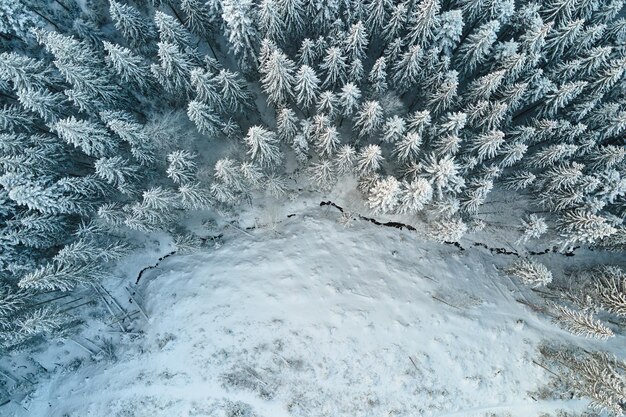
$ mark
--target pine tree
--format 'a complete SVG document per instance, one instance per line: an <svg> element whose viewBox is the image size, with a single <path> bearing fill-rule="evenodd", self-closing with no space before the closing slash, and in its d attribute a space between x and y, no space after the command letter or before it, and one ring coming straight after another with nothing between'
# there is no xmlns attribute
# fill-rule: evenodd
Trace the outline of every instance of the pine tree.
<svg viewBox="0 0 626 417"><path fill-rule="evenodd" d="M339 102L343 110L344 116L348 117L352 116L358 107L361 96L361 90L357 86L352 83L348 83L343 86L339 95Z"/></svg>
<svg viewBox="0 0 626 417"><path fill-rule="evenodd" d="M483 162L484 160L494 158L500 148L504 143L504 133L497 130L493 130L476 136L471 143L471 150L476 151L478 160L479 162Z"/></svg>
<svg viewBox="0 0 626 417"><path fill-rule="evenodd" d="M339 132L337 130L334 126L327 126L319 136L318 134L318 140L316 146L318 151L322 156L326 156L330 157L336 150L340 142Z"/></svg>
<svg viewBox="0 0 626 417"><path fill-rule="evenodd" d="M468 229L467 225L460 219L450 218L444 218L433 223L428 234L431 238L439 242L445 243L452 242L457 242L467 233Z"/></svg>
<svg viewBox="0 0 626 417"><path fill-rule="evenodd" d="M298 119L295 113L292 109L288 108L284 108L280 110L276 119L277 125L277 134L280 140L287 143L293 143L295 138L298 133Z"/></svg>
<svg viewBox="0 0 626 417"><path fill-rule="evenodd" d="M380 96L384 94L388 90L387 73L387 66L385 57L379 57L374 64L369 74L369 81L372 85L372 89L374 93Z"/></svg>
<svg viewBox="0 0 626 417"><path fill-rule="evenodd" d="M595 320L591 314L584 312L573 310L561 305L555 305L555 321L566 330L578 336L583 336L589 338L595 338L605 340L614 336L613 331L599 321Z"/></svg>
<svg viewBox="0 0 626 417"><path fill-rule="evenodd" d="M223 105L221 107L231 112L239 112L250 105L251 97L245 82L238 74L222 68L215 79L219 87Z"/></svg>
<svg viewBox="0 0 626 417"><path fill-rule="evenodd" d="M308 15L313 17L313 27L316 28L315 33L325 34L332 28L332 24L338 20L338 16L340 9L340 2L336 0L322 1L309 1L309 9L307 13Z"/></svg>
<svg viewBox="0 0 626 417"><path fill-rule="evenodd" d="M283 104L292 97L295 80L293 73L295 69L295 64L284 54L277 49L270 56L267 61L259 70L261 74L261 82L264 90L268 95L270 102L277 106Z"/></svg>
<svg viewBox="0 0 626 417"><path fill-rule="evenodd" d="M106 123L107 127L124 141L128 143L131 147L131 153L139 163L145 165L153 163L155 159L155 150L152 139L145 130L143 125L139 124L126 114L115 112L102 112L100 115L101 120Z"/></svg>
<svg viewBox="0 0 626 417"><path fill-rule="evenodd" d="M312 68L306 65L302 65L295 77L295 93L297 97L297 103L307 110L311 105L317 101L317 96L319 93L319 87L320 81L315 72Z"/></svg>
<svg viewBox="0 0 626 417"><path fill-rule="evenodd" d="M318 162L313 164L308 168L308 172L311 179L314 184L322 190L326 190L331 188L336 181L335 169L331 161L332 160L324 159Z"/></svg>
<svg viewBox="0 0 626 417"><path fill-rule="evenodd" d="M20 106L11 106L5 104L1 110L0 108L0 128L4 130L14 132L22 129L27 131L31 129L30 123L32 119Z"/></svg>
<svg viewBox="0 0 626 417"><path fill-rule="evenodd" d="M447 72L439 85L429 95L428 100L428 104L433 113L437 114L447 110L453 105L457 96L458 82L458 72L453 70Z"/></svg>
<svg viewBox="0 0 626 417"><path fill-rule="evenodd" d="M242 71L247 72L253 69L255 51L255 47L258 37L254 23L253 3L252 0L222 0L222 15L225 25L229 43L234 54L238 59L239 65Z"/></svg>
<svg viewBox="0 0 626 417"><path fill-rule="evenodd" d="M44 88L49 84L49 80L53 79L53 75L44 62L22 55L12 52L4 52L0 54L0 78L5 81L10 81L13 85L13 89L17 90L26 89L39 89Z"/></svg>
<svg viewBox="0 0 626 417"><path fill-rule="evenodd" d="M87 121L77 119L73 116L56 122L52 127L59 137L68 143L79 148L88 155L96 157L100 157L112 152L116 147L115 143L104 127L98 125Z"/></svg>
<svg viewBox="0 0 626 417"><path fill-rule="evenodd" d="M61 104L64 100L64 97L58 93L54 93L47 89L21 89L17 91L18 99L22 107L37 114L42 119L51 122L55 122L58 118L62 108L63 108Z"/></svg>
<svg viewBox="0 0 626 417"><path fill-rule="evenodd" d="M527 171L525 171L520 173L512 175L504 180L503 183L504 186L509 189L520 190L527 188L534 183L536 179L536 175Z"/></svg>
<svg viewBox="0 0 626 417"><path fill-rule="evenodd" d="M552 273L544 265L529 259L521 259L513 264L504 271L508 274L520 278L524 284L528 285L534 288L547 285L552 281Z"/></svg>
<svg viewBox="0 0 626 417"><path fill-rule="evenodd" d="M394 153L400 162L408 162L406 161L414 162L417 160L420 150L422 143L422 138L420 134L415 132L408 132L397 142L394 149Z"/></svg>
<svg viewBox="0 0 626 417"><path fill-rule="evenodd" d="M444 54L451 57L453 52L460 42L464 25L463 16L460 10L450 10L441 14L439 28L436 38L437 44L441 47Z"/></svg>
<svg viewBox="0 0 626 417"><path fill-rule="evenodd" d="M392 2L389 0L369 0L367 7L366 14L368 18L366 23L367 27L371 28L371 33L376 34L382 29L384 25L388 20L388 12L391 7Z"/></svg>
<svg viewBox="0 0 626 417"><path fill-rule="evenodd" d="M152 209L161 210L168 210L179 206L179 202L177 198L176 193L171 190L166 189L161 187L155 187L147 190L142 193L142 203L147 207Z"/></svg>
<svg viewBox="0 0 626 417"><path fill-rule="evenodd" d="M426 45L431 41L437 31L440 24L440 19L439 12L441 7L439 0L425 0L417 4L409 21L408 34L409 43L412 44L418 43L421 45Z"/></svg>
<svg viewBox="0 0 626 417"><path fill-rule="evenodd" d="M24 289L47 290L54 290L67 291L72 289L78 285L85 285L96 281L103 278L105 274L95 263L84 264L76 263L57 263L55 262L41 267L34 271L23 276L18 283L19 287Z"/></svg>
<svg viewBox="0 0 626 417"><path fill-rule="evenodd" d="M193 100L189 102L187 109L187 114L190 120L194 122L199 132L205 135L212 137L217 136L220 130L221 124L219 117L215 114L214 110L208 105L202 102Z"/></svg>
<svg viewBox="0 0 626 417"><path fill-rule="evenodd" d="M304 4L303 0L278 0L278 5L283 14L282 18L289 33L298 36L303 30L305 25L304 20Z"/></svg>
<svg viewBox="0 0 626 417"><path fill-rule="evenodd" d="M338 97L331 91L323 91L319 96L317 104L317 112L322 113L328 115L329 118L333 119L339 110Z"/></svg>
<svg viewBox="0 0 626 417"><path fill-rule="evenodd" d="M574 154L578 150L578 146L562 143L548 146L540 150L530 158L528 162L533 166L538 167L547 167Z"/></svg>
<svg viewBox="0 0 626 417"><path fill-rule="evenodd" d="M420 67L421 59L423 54L422 49L419 45L414 45L409 48L409 50L403 54L393 67L394 78L394 83L400 92L406 92L415 85L420 75L421 65Z"/></svg>
<svg viewBox="0 0 626 417"><path fill-rule="evenodd" d="M92 103L99 108L112 105L120 100L121 94L119 85L113 81L113 77L102 63L100 55L87 44L76 40L71 37L52 32L36 31L35 33L40 44L44 45L45 49L55 56L54 64L67 81L74 89L87 95Z"/></svg>
<svg viewBox="0 0 626 417"><path fill-rule="evenodd" d="M383 109L378 101L366 101L361 107L359 111L356 115L354 125L358 132L359 137L371 135L381 127L383 122Z"/></svg>
<svg viewBox="0 0 626 417"><path fill-rule="evenodd" d="M476 31L469 35L459 48L457 55L457 63L459 67L464 69L465 72L471 72L475 70L477 66L484 63L492 49L493 45L497 39L497 33L500 28L500 22L493 20L479 27Z"/></svg>
<svg viewBox="0 0 626 417"><path fill-rule="evenodd" d="M243 180L247 183L248 187L253 188L258 188L261 182L263 175L261 171L258 166L251 162L245 162L240 165L239 170L242 176Z"/></svg>
<svg viewBox="0 0 626 417"><path fill-rule="evenodd" d="M180 7L186 17L185 24L189 29L192 32L200 37L206 38L208 33L212 32L213 26L209 9L207 8L205 3L200 0L180 0Z"/></svg>
<svg viewBox="0 0 626 417"><path fill-rule="evenodd" d="M431 126L432 120L430 112L427 110L420 111L418 110L409 116L407 122L408 130L421 135Z"/></svg>
<svg viewBox="0 0 626 417"><path fill-rule="evenodd" d="M469 86L466 94L466 98L469 102L483 100L489 100L493 94L497 91L504 79L506 71L504 70L500 70L488 74L482 77L475 79Z"/></svg>
<svg viewBox="0 0 626 417"><path fill-rule="evenodd" d="M253 126L248 131L247 135L244 139L249 148L248 153L253 160L257 161L260 165L269 167L274 166L280 162L282 158L280 151L277 145L277 140L276 135L272 132L267 130L260 126Z"/></svg>
<svg viewBox="0 0 626 417"><path fill-rule="evenodd" d="M400 190L400 184L396 178L392 176L387 176L386 178L376 181L369 191L368 202L369 206L373 209L375 213L388 213L394 211L398 204L398 197Z"/></svg>
<svg viewBox="0 0 626 417"><path fill-rule="evenodd" d="M104 41L103 43L105 51L107 52L105 59L107 63L121 79L125 83L129 83L140 88L143 91L147 91L149 87L153 84L151 77L150 67L147 61L141 57L132 53L129 49Z"/></svg>
<svg viewBox="0 0 626 417"><path fill-rule="evenodd" d="M532 239L536 239L541 237L548 231L548 227L545 221L545 219L540 217L535 214L530 214L528 220L521 219L522 227L524 232L522 237L520 238L520 242L525 243L532 238Z"/></svg>
<svg viewBox="0 0 626 417"><path fill-rule="evenodd" d="M345 50L347 55L350 60L364 60L366 57L367 47L369 42L368 39L368 34L365 27L361 21L359 21L351 26L348 36L345 40Z"/></svg>
<svg viewBox="0 0 626 417"><path fill-rule="evenodd" d="M578 38L581 33L584 26L584 19L579 19L577 20L569 21L558 27L547 36L546 41L546 48L549 58L553 60L560 58L567 49L571 47Z"/></svg>
<svg viewBox="0 0 626 417"><path fill-rule="evenodd" d="M302 42L298 54L298 63L302 66L306 66L311 67L315 65L317 58L317 53L316 46L315 42L308 38L305 38Z"/></svg>
<svg viewBox="0 0 626 417"><path fill-rule="evenodd" d="M335 166L338 174L340 175L347 174L353 172L356 159L356 151L352 146L348 145L341 145L337 151L335 157Z"/></svg>
<svg viewBox="0 0 626 417"><path fill-rule="evenodd" d="M406 130L406 125L404 119L398 116L393 116L386 119L383 129L383 142L394 143L400 139L404 134Z"/></svg>
<svg viewBox="0 0 626 417"><path fill-rule="evenodd" d="M259 25L260 28L265 37L274 41L282 41L285 35L285 25L278 2L274 0L261 0L260 5L259 3L257 13Z"/></svg>
<svg viewBox="0 0 626 417"><path fill-rule="evenodd" d="M183 25L177 21L174 17L157 10L154 19L159 34L159 38L162 43L166 43L176 45L182 50L184 50L191 47L192 43L191 35Z"/></svg>
<svg viewBox="0 0 626 417"><path fill-rule="evenodd" d="M439 197L441 198L444 191L449 191L454 193L459 192L465 184L464 180L460 175L459 168L454 158L448 154L439 159L437 159L434 155L430 154L425 157L423 164L424 171L436 188Z"/></svg>
<svg viewBox="0 0 626 417"><path fill-rule="evenodd" d="M614 234L617 230L607 222L607 220L601 216L588 212L582 209L575 210L564 213L560 220L560 224L562 233L562 240L563 248L574 245L578 243L582 243L593 244L602 239Z"/></svg>
<svg viewBox="0 0 626 417"><path fill-rule="evenodd" d="M117 30L127 39L131 46L135 47L139 47L147 44L151 41L156 38L155 28L150 21L144 18L138 10L131 6L127 5L111 0L109 12Z"/></svg>
<svg viewBox="0 0 626 417"><path fill-rule="evenodd" d="M113 185L118 188L121 192L131 194L132 192L132 182L137 180L139 178L138 167L131 164L126 160L118 156L108 158L105 157L98 159L94 165L96 175L103 179L108 183Z"/></svg>
<svg viewBox="0 0 626 417"><path fill-rule="evenodd" d="M200 68L194 68L190 74L190 80L191 84L194 88L196 95L196 100L206 104L210 107L224 111L224 104L220 92L220 87L214 74L211 73Z"/></svg>
<svg viewBox="0 0 626 417"><path fill-rule="evenodd" d="M403 181L401 187L399 200L400 200L398 211L401 213L406 213L415 214L424 209L425 205L431 201L433 196L433 190L431 184L423 178L418 178L411 182Z"/></svg>
<svg viewBox="0 0 626 417"><path fill-rule="evenodd" d="M357 157L357 167L359 171L363 174L371 173L379 169L383 161L382 152L378 145L367 145L366 147L362 148Z"/></svg>
<svg viewBox="0 0 626 417"><path fill-rule="evenodd" d="M323 87L331 87L345 83L347 76L347 69L346 58L342 53L341 49L337 47L330 47L327 51L320 68L326 73L326 77L323 83Z"/></svg>
<svg viewBox="0 0 626 417"><path fill-rule="evenodd" d="M172 94L180 94L187 95L191 88L190 77L190 73L193 68L193 63L191 58L181 50L178 45L171 43L158 42L158 47L159 65L152 64L151 69L153 74L165 89Z"/></svg>
<svg viewBox="0 0 626 417"><path fill-rule="evenodd" d="M399 58L400 54L404 49L404 38L400 37L397 37L388 44L384 52L384 57L391 63L396 63Z"/></svg>
<svg viewBox="0 0 626 417"><path fill-rule="evenodd" d="M407 21L408 13L407 6L405 2L403 2L392 6L391 14L383 29L382 34L383 39L387 42L390 42L394 39L399 36L404 29Z"/></svg>
<svg viewBox="0 0 626 417"><path fill-rule="evenodd" d="M565 107L582 93L587 84L585 81L578 81L576 82L568 83L561 86L557 91L547 94L546 99L545 106L543 109L542 114L549 117L556 115L559 110Z"/></svg>
<svg viewBox="0 0 626 417"><path fill-rule="evenodd" d="M363 65L361 59L355 59L350 63L347 77L348 81L359 84L363 78L365 73Z"/></svg>
<svg viewBox="0 0 626 417"><path fill-rule="evenodd" d="M508 167L512 166L518 162L521 161L524 156L528 150L528 146L522 143L518 143L512 142L512 143L504 145L500 151L500 155L502 158L500 161L500 167Z"/></svg>
<svg viewBox="0 0 626 417"><path fill-rule="evenodd" d="M169 165L166 172L169 178L176 184L188 184L195 180L197 164L195 161L198 156L188 151L178 150L168 154L167 158Z"/></svg>
<svg viewBox="0 0 626 417"><path fill-rule="evenodd" d="M243 184L243 178L235 161L229 158L222 158L216 162L214 169L214 177L219 181L228 187L236 191L241 191L244 189Z"/></svg>
<svg viewBox="0 0 626 417"><path fill-rule="evenodd" d="M178 189L178 191L183 207L194 210L200 210L209 208L211 204L211 199L207 190L198 183L189 183L181 185Z"/></svg>
<svg viewBox="0 0 626 417"><path fill-rule="evenodd" d="M598 299L603 308L612 313L622 317L626 317L626 276L620 268L615 266L602 266L592 271L591 276L593 277L595 289Z"/></svg>

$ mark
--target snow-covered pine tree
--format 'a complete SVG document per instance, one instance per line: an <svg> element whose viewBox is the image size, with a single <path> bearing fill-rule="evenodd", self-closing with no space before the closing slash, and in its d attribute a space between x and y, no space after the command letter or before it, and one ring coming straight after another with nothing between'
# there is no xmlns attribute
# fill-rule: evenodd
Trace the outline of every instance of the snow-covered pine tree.
<svg viewBox="0 0 626 417"><path fill-rule="evenodd" d="M279 111L276 119L277 125L277 134L279 139L284 142L289 144L293 142L299 130L298 125L299 120L293 110L285 107Z"/></svg>
<svg viewBox="0 0 626 417"><path fill-rule="evenodd" d="M359 111L356 115L354 124L360 138L372 134L382 127L383 121L383 109L379 102L374 100L363 103Z"/></svg>
<svg viewBox="0 0 626 417"><path fill-rule="evenodd" d="M285 23L277 0L261 0L258 5L257 14L259 26L261 32L265 38L275 41L282 41L286 34L285 27Z"/></svg>
<svg viewBox="0 0 626 417"><path fill-rule="evenodd" d="M366 25L367 27L371 28L371 33L376 34L383 28L385 24L388 20L388 15L392 4L392 0L369 0L366 9L366 14L367 18Z"/></svg>
<svg viewBox="0 0 626 417"><path fill-rule="evenodd" d="M156 38L156 31L154 25L147 19L136 9L132 6L127 4L123 4L114 0L111 0L109 11L116 28L127 40L131 46L138 47L146 45Z"/></svg>
<svg viewBox="0 0 626 417"><path fill-rule="evenodd" d="M355 112L359 106L362 95L361 91L354 83L348 83L343 86L339 95L339 102L343 110L343 115L346 117L351 117Z"/></svg>
<svg viewBox="0 0 626 417"><path fill-rule="evenodd" d="M398 211L401 213L409 213L414 214L424 209L425 205L431 201L433 197L433 189L430 183L423 178L418 178L410 182L402 181L399 199L399 206Z"/></svg>
<svg viewBox="0 0 626 417"><path fill-rule="evenodd" d="M339 47L331 47L327 50L320 68L326 75L323 83L323 87L333 87L345 83L347 79L347 74L348 66L346 62L346 58Z"/></svg>
<svg viewBox="0 0 626 417"><path fill-rule="evenodd" d="M104 40L103 45L107 54L105 58L107 64L111 67L124 83L128 83L139 88L143 91L147 91L154 84L150 70L150 66L146 60L140 56L134 54L130 49L105 41Z"/></svg>
<svg viewBox="0 0 626 417"><path fill-rule="evenodd" d="M294 91L299 105L304 109L308 109L313 104L317 102L317 96L319 93L320 80L314 70L307 65L302 65L295 76L294 84L295 86Z"/></svg>
<svg viewBox="0 0 626 417"><path fill-rule="evenodd" d="M180 0L180 7L185 16L185 24L190 31L202 38L207 38L207 35L212 32L213 26L211 14L206 2L199 0Z"/></svg>
<svg viewBox="0 0 626 417"><path fill-rule="evenodd" d="M222 8L222 18L224 22L229 43L234 55L237 57L241 70L246 73L254 69L254 58L257 40L259 36L253 23L255 19L254 12L254 4L252 0L224 0L221 2Z"/></svg>
<svg viewBox="0 0 626 417"><path fill-rule="evenodd" d="M524 284L534 287L544 286L552 282L552 274L546 266L530 259L521 259L504 270L508 274L520 278Z"/></svg>
<svg viewBox="0 0 626 417"><path fill-rule="evenodd" d="M378 170L382 164L383 158L381 148L377 145L369 145L363 148L362 148L357 157L357 166L359 171L363 174L368 174Z"/></svg>
<svg viewBox="0 0 626 417"><path fill-rule="evenodd" d="M369 74L369 78L368 79L372 86L374 93L380 96L387 92L388 88L388 84L387 65L385 57L381 57L376 60Z"/></svg>
<svg viewBox="0 0 626 417"><path fill-rule="evenodd" d="M408 27L408 33L407 38L410 44L416 44L425 45L429 43L435 35L440 24L440 18L439 14L441 6L439 0L424 0L413 6L415 7L409 20Z"/></svg>
<svg viewBox="0 0 626 417"><path fill-rule="evenodd" d="M276 106L282 105L293 96L293 88L295 81L294 73L295 69L295 64L283 53L279 50L274 50L270 55L267 60L259 69L261 76L261 82L264 90L268 96L269 101Z"/></svg>
<svg viewBox="0 0 626 417"><path fill-rule="evenodd" d="M245 139L245 141L248 147L248 153L252 159L256 161L263 166L273 167L280 163L282 156L277 144L278 142L275 133L272 132L260 126L253 126L249 129Z"/></svg>
<svg viewBox="0 0 626 417"><path fill-rule="evenodd" d="M345 50L347 55L350 60L364 60L366 57L367 47L369 42L368 39L368 34L363 22L359 21L352 25L348 34L348 36L345 40Z"/></svg>
<svg viewBox="0 0 626 417"><path fill-rule="evenodd" d="M211 107L203 102L194 100L189 102L187 109L187 114L190 120L194 122L199 132L210 137L214 137L220 133L221 122L219 118Z"/></svg>
<svg viewBox="0 0 626 417"><path fill-rule="evenodd" d="M561 327L575 335L605 340L614 336L613 331L598 320L594 320L593 316L587 312L574 310L561 305L555 305L555 320Z"/></svg>
<svg viewBox="0 0 626 417"><path fill-rule="evenodd" d="M113 152L117 145L116 143L103 126L85 120L81 120L72 116L57 122L52 126L53 131L62 139L68 143L81 149L85 154L96 157L104 156Z"/></svg>
<svg viewBox="0 0 626 417"><path fill-rule="evenodd" d="M456 56L456 61L459 68L466 72L471 72L475 70L477 66L484 63L487 59L497 38L497 33L500 29L500 22L493 20L484 24L478 28L463 41L457 51Z"/></svg>
<svg viewBox="0 0 626 417"><path fill-rule="evenodd" d="M421 60L423 53L422 48L418 45L413 45L407 51L403 53L393 67L393 78L395 86L402 92L406 92L414 86L420 75L421 65Z"/></svg>

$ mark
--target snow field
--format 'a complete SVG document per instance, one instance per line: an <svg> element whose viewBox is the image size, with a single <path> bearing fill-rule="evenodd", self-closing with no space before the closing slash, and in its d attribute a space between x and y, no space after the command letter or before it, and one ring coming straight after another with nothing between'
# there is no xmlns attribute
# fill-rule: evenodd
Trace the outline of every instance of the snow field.
<svg viewBox="0 0 626 417"><path fill-rule="evenodd" d="M150 319L143 338L124 347L116 363L85 366L75 374L60 375L35 394L28 416L256 416L260 417L301 416L481 416L487 413L522 415L580 406L575 403L541 400L533 393L546 379L546 372L531 362L549 324L516 301L515 285L492 268L494 257L478 250L460 252L456 247L425 242L415 233L358 222L348 229L337 225L337 213L319 211L295 215L271 231L258 229L212 252L168 258L138 286Z"/></svg>

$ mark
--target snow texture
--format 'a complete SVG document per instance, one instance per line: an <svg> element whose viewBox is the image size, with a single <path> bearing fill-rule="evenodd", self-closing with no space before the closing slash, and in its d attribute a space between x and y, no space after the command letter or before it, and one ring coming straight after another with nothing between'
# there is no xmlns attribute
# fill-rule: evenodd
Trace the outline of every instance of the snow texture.
<svg viewBox="0 0 626 417"><path fill-rule="evenodd" d="M356 221L347 229L338 224L340 213L331 208L310 207L290 216L265 216L250 230L227 227L229 241L216 251L167 257L156 270L147 272L134 290L134 300L141 300L148 320L135 319L137 339L119 347L117 362L87 362L74 372L56 373L20 405L13 403L3 407L8 416L257 416L261 417L314 416L480 416L490 413L526 416L563 409L580 411L585 405L583 401L542 400L533 392L548 380L546 371L533 363L538 343L549 333L556 337L571 337L515 300L534 295L492 267L494 261L503 259L480 249L460 251L457 247L426 242L418 233Z"/></svg>

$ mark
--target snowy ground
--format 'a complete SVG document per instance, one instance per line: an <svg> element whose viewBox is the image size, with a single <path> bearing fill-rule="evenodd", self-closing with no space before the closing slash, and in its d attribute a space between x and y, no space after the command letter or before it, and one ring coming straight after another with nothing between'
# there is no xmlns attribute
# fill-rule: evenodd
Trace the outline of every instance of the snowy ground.
<svg viewBox="0 0 626 417"><path fill-rule="evenodd" d="M549 332L559 338L568 336L515 300L529 296L518 284L499 274L493 263L512 261L479 248L463 251L455 247L425 241L419 233L378 226L362 221L343 229L335 209L312 207L284 220L271 229L257 228L210 252L168 258L139 282L136 297L142 297L149 320L138 323L145 334L119 348L116 362L86 363L75 372L55 374L36 391L25 406L10 404L1 411L17 416L125 417L160 416L279 417L432 416L436 417L500 415L531 416L560 409L581 409L582 402L543 400L533 393L547 381L547 373L533 363L537 345Z"/></svg>

